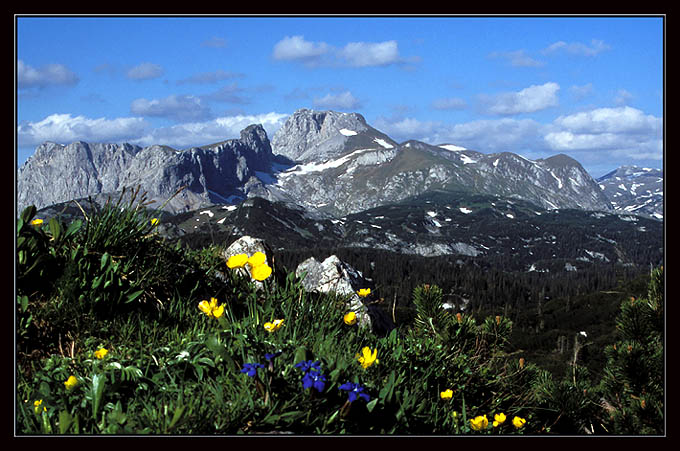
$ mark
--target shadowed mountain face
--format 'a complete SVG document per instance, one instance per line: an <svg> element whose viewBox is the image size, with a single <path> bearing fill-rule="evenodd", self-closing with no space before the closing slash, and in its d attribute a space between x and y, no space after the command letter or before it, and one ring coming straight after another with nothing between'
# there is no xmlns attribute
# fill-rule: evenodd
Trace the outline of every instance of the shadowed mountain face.
<svg viewBox="0 0 680 451"><path fill-rule="evenodd" d="M369 125L360 114L302 109L292 114L270 141L261 125L252 125L243 130L240 138L206 146L182 150L156 145L143 148L136 146L78 142L67 145L44 143L19 170L17 176L17 202L19 210L32 203L39 208L72 199L105 194L117 195L124 187L133 188L139 185L156 206L173 213L190 211L216 204L237 204L249 197L259 197L272 201L285 201L316 213L337 217L396 202L434 190L453 191L493 195L527 201L546 209L574 208L597 211L612 211L612 206L606 194L578 162L564 154L533 161L509 152L485 154L451 145L434 146L417 141L398 143Z"/></svg>

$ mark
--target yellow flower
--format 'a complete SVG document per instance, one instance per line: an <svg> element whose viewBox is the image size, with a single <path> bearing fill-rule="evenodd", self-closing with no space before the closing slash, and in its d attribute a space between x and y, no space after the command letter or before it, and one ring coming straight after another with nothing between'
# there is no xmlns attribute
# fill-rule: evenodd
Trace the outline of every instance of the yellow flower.
<svg viewBox="0 0 680 451"><path fill-rule="evenodd" d="M349 325L353 325L357 323L357 318L356 313L351 311L346 314L345 314L343 319L345 324Z"/></svg>
<svg viewBox="0 0 680 451"><path fill-rule="evenodd" d="M75 376L71 375L64 383L65 386L67 390L69 390L76 386L78 383L78 381Z"/></svg>
<svg viewBox="0 0 680 451"><path fill-rule="evenodd" d="M151 221L150 220L152 226L156 226L159 222L159 219L157 218L152 218Z"/></svg>
<svg viewBox="0 0 680 451"><path fill-rule="evenodd" d="M526 419L521 418L517 416L515 416L512 421L513 425L518 429L524 426L526 422Z"/></svg>
<svg viewBox="0 0 680 451"><path fill-rule="evenodd" d="M260 281L264 281L266 279L270 276L272 272L272 268L267 265L268 264L262 264L257 266L253 268L251 274L253 279Z"/></svg>
<svg viewBox="0 0 680 451"><path fill-rule="evenodd" d="M283 326L284 322L284 319L277 319L272 322L266 322L264 325L265 330L266 330L271 333L279 329Z"/></svg>
<svg viewBox="0 0 680 451"><path fill-rule="evenodd" d="M217 305L217 299L212 296L210 302L204 300L199 303L198 308L205 314L210 317L211 316L217 318L221 317L224 311L224 305Z"/></svg>
<svg viewBox="0 0 680 451"><path fill-rule="evenodd" d="M362 355L356 354L357 359L364 369L368 368L370 366L374 363L378 363L377 354L377 347L372 353L370 347L364 347L362 350Z"/></svg>
<svg viewBox="0 0 680 451"><path fill-rule="evenodd" d="M43 224L43 219L37 218L31 221L31 225L33 225L35 226Z"/></svg>
<svg viewBox="0 0 680 451"><path fill-rule="evenodd" d="M103 347L93 353L97 359L102 359L106 356L109 351Z"/></svg>
<svg viewBox="0 0 680 451"><path fill-rule="evenodd" d="M248 262L248 258L247 254L238 254L231 256L227 261L227 266L231 269L242 267Z"/></svg>
<svg viewBox="0 0 680 451"><path fill-rule="evenodd" d="M368 296L371 292L370 288L361 288L357 293L360 297L364 297Z"/></svg>
<svg viewBox="0 0 680 451"><path fill-rule="evenodd" d="M265 264L266 258L265 254L261 252L255 252L249 259L248 257L247 263L252 267L250 268L255 268L261 265Z"/></svg>
<svg viewBox="0 0 680 451"><path fill-rule="evenodd" d="M496 427L500 425L505 422L506 418L506 415L503 413L498 414L494 415L494 418L493 427Z"/></svg>
<svg viewBox="0 0 680 451"><path fill-rule="evenodd" d="M441 392L440 394L440 398L443 399L451 399L453 395L453 391L451 389L447 389L447 390Z"/></svg>
<svg viewBox="0 0 680 451"><path fill-rule="evenodd" d="M472 429L476 430L480 430L485 429L488 425L488 420L486 416L486 415L482 416L478 416L473 419L470 419L470 421Z"/></svg>
<svg viewBox="0 0 680 451"><path fill-rule="evenodd" d="M34 403L34 407L35 413L39 413L40 407L42 405L43 401L42 399L40 400L36 400ZM46 407L42 406L43 411L46 411Z"/></svg>

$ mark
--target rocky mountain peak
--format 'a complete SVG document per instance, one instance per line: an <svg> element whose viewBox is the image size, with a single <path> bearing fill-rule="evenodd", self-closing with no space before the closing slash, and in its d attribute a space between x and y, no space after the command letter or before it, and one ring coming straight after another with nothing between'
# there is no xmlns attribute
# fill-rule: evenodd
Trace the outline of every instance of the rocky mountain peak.
<svg viewBox="0 0 680 451"><path fill-rule="evenodd" d="M300 109L290 116L279 130L273 136L271 142L274 153L284 156L292 160L301 162L318 161L331 157L339 156L346 150L348 141L370 129L363 117L357 113L344 113L332 111L319 111L307 109Z"/></svg>

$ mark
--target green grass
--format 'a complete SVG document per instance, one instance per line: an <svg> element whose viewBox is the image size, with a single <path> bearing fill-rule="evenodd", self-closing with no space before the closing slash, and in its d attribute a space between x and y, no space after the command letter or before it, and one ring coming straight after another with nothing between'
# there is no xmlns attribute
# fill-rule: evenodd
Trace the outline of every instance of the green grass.
<svg viewBox="0 0 680 451"><path fill-rule="evenodd" d="M369 329L343 323L347 299L336 295L307 293L296 276L277 267L259 290L248 276L226 267L219 247L211 246L194 251L170 245L156 235L152 218L131 203L125 207L108 204L79 223L31 225L36 209L27 208L17 223L16 392L16 434L175 434L192 435L282 433L305 434L583 434L585 429L606 431L607 417L599 402L600 392L584 368L574 368L564 380L554 380L549 372L505 349L512 331L512 322L506 317L479 318L446 314L441 308L442 292L436 285L421 285L412 292L416 318L379 337ZM213 297L225 310L218 318L205 315L197 305ZM364 347L377 351L377 361L364 369L357 358ZM368 396L349 401L348 383L360 385ZM473 429L470 419L486 415L490 424L482 430ZM283 326L270 333L264 324L282 318ZM300 362L316 363L318 371L299 369ZM493 426L494 414L506 414L506 422ZM527 420L520 429L511 422L515 415ZM441 399L440 392L452 389L452 399ZM251 375L243 372L252 364L261 364ZM103 347L109 352L101 359L94 354ZM64 384L71 375L78 381L73 387ZM311 385L313 377L324 384Z"/></svg>

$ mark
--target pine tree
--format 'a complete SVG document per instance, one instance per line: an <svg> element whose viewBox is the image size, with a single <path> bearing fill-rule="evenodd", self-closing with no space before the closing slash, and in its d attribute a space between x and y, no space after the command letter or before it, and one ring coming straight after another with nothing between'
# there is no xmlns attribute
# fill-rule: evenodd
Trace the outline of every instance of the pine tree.
<svg viewBox="0 0 680 451"><path fill-rule="evenodd" d="M602 404L607 413L603 425L611 434L664 434L664 425L664 281L663 266L652 270L648 290L647 299L630 299L622 302L616 322L618 341L606 349L607 362L600 387L603 395Z"/></svg>

